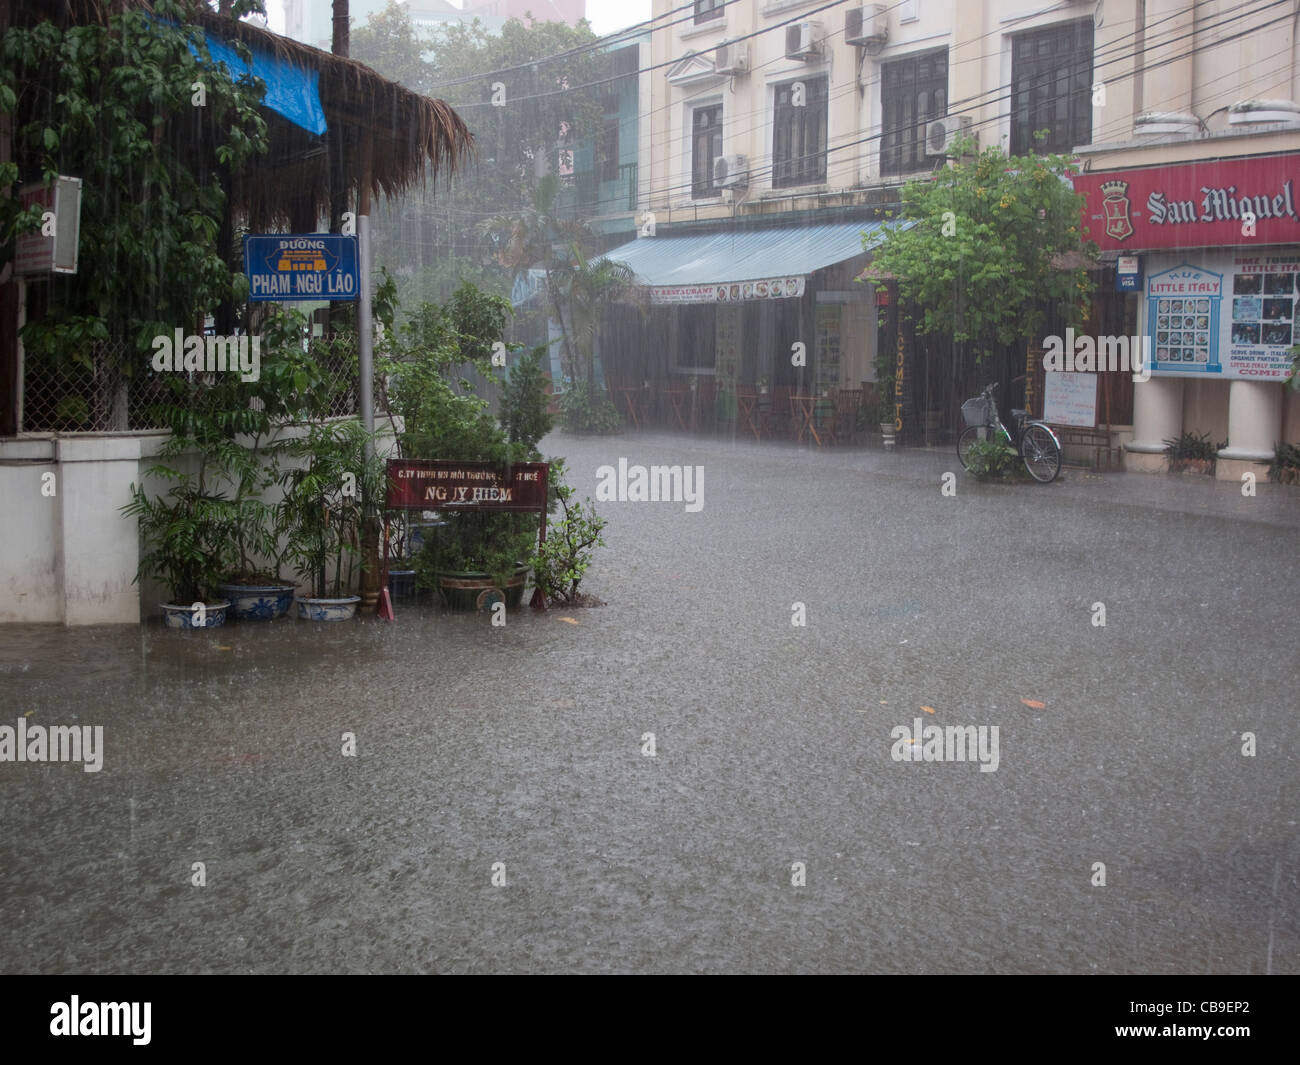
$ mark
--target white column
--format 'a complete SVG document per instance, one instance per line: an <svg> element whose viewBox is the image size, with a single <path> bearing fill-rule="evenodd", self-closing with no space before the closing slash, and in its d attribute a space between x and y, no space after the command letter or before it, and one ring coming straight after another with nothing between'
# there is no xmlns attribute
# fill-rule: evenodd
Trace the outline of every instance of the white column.
<svg viewBox="0 0 1300 1065"><path fill-rule="evenodd" d="M1282 386L1274 382L1235 380L1230 385L1228 415L1228 446L1217 453L1216 479L1239 480L1244 472L1252 472L1262 479L1275 452L1275 445L1281 439Z"/></svg>
<svg viewBox="0 0 1300 1065"><path fill-rule="evenodd" d="M1134 383L1134 422L1133 439L1124 445L1126 452L1125 469L1134 472L1163 472L1167 469L1165 440L1178 437L1182 432L1183 378L1175 377L1152 376L1148 381Z"/></svg>

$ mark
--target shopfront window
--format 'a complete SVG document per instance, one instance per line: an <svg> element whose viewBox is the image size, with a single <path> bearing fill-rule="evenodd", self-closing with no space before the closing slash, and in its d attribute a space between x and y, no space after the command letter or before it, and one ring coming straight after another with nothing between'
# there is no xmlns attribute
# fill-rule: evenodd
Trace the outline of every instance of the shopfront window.
<svg viewBox="0 0 1300 1065"><path fill-rule="evenodd" d="M1012 105L1011 150L1013 154L1042 153L1068 153L1074 146L1090 144L1092 137L1093 21L1089 19L1016 35L1012 44ZM1046 139L1036 141L1034 133L1047 130Z"/></svg>
<svg viewBox="0 0 1300 1065"><path fill-rule="evenodd" d="M775 95L772 187L779 188L825 183L827 171L827 77L803 78L776 85Z"/></svg>
<svg viewBox="0 0 1300 1065"><path fill-rule="evenodd" d="M948 56L945 50L884 64L881 73L882 113L881 174L900 174L927 168L926 135L928 122L945 116L947 109Z"/></svg>
<svg viewBox="0 0 1300 1065"><path fill-rule="evenodd" d="M698 24L721 18L724 13L724 0L694 0L694 23Z"/></svg>
<svg viewBox="0 0 1300 1065"><path fill-rule="evenodd" d="M716 197L720 191L714 181L714 162L722 155L722 104L712 106L696 108L692 116L692 197L697 198Z"/></svg>

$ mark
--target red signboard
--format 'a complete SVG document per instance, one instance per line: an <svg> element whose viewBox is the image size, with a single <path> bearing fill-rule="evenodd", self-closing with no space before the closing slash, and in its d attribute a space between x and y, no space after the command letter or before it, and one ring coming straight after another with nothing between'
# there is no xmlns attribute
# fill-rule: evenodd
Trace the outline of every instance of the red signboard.
<svg viewBox="0 0 1300 1065"><path fill-rule="evenodd" d="M1083 218L1086 235L1103 250L1143 250L1169 248L1300 243L1300 202L1296 186L1300 181L1300 152L1285 155L1199 162L1131 170L1096 172L1074 177L1074 189L1086 196Z"/></svg>
<svg viewBox="0 0 1300 1065"><path fill-rule="evenodd" d="M547 504L547 463L521 463L508 467L482 462L462 462L450 460L388 460L388 508L445 510L545 511Z"/></svg>

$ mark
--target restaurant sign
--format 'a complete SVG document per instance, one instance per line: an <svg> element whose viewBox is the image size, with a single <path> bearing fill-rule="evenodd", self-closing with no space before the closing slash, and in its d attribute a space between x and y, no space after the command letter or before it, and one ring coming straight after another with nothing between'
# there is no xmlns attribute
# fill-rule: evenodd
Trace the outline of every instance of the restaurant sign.
<svg viewBox="0 0 1300 1065"><path fill-rule="evenodd" d="M654 304L710 303L721 303L803 297L805 290L805 277L795 276L751 281L678 286L654 286L651 290L651 299Z"/></svg>
<svg viewBox="0 0 1300 1065"><path fill-rule="evenodd" d="M1222 379L1284 381L1291 367L1291 350L1300 322L1300 256L1284 253L1237 254L1224 252L1204 254L1195 264L1162 255L1169 268L1155 270L1147 281L1146 324L1153 354L1152 373L1187 376L1214 375Z"/></svg>
<svg viewBox="0 0 1300 1065"><path fill-rule="evenodd" d="M1083 174L1073 178L1074 189L1086 197L1082 220L1087 236L1103 250L1149 249L1290 243L1300 241L1300 205L1295 182L1300 178L1300 152L1278 156L1198 162L1159 167Z"/></svg>
<svg viewBox="0 0 1300 1065"><path fill-rule="evenodd" d="M400 460L388 460L387 508L441 510L546 511L548 490L547 463L520 463L505 467L485 462L466 462L451 460Z"/></svg>

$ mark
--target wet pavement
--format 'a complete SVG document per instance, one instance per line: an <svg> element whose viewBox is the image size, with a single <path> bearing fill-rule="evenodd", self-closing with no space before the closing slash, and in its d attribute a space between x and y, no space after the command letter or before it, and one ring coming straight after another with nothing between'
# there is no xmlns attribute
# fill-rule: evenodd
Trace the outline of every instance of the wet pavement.
<svg viewBox="0 0 1300 1065"><path fill-rule="evenodd" d="M505 626L398 603L398 623L248 623L192 634L157 627L0 627L0 723L103 725L103 771L67 764L0 763L0 971L30 973L611 971L1300 973L1297 572L1300 491L1261 483L1254 499L1209 478L1077 473L1052 486L972 483L947 451L834 450L649 433L602 439L551 436L543 450L568 457L571 484L593 496L604 463L702 465L704 508L669 502L604 502L608 542L584 586L609 604L596 609L511 614ZM896 762L893 728L922 724L998 726L997 770L969 761ZM956 472L956 497L940 494L944 472ZM356 757L342 755L344 732L356 734Z"/></svg>

